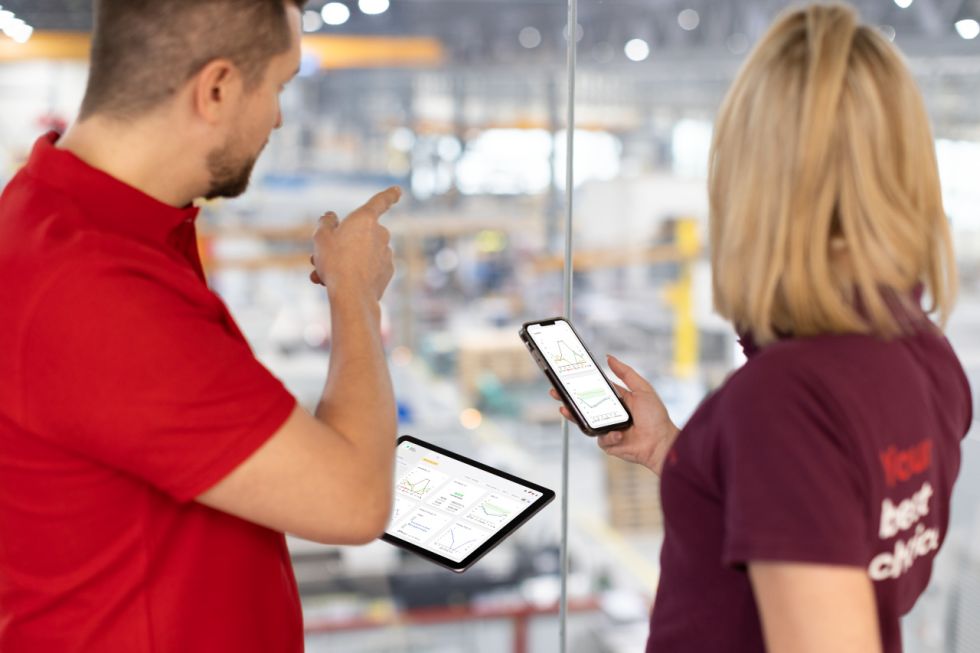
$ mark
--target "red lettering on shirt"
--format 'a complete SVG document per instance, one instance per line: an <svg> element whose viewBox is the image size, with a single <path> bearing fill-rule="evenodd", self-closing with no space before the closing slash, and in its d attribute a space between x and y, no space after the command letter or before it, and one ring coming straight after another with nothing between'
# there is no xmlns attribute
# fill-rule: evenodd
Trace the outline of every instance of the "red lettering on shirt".
<svg viewBox="0 0 980 653"><path fill-rule="evenodd" d="M907 449L899 450L893 445L879 454L886 478L886 482L889 487L894 487L898 482L905 481L923 472L930 467L932 460L932 443L930 439L926 439L921 442Z"/></svg>

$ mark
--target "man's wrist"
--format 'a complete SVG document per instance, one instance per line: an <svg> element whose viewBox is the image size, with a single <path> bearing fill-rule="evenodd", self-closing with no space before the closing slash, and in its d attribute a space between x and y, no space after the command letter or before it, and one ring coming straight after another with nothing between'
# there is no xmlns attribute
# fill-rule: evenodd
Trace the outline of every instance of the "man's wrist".
<svg viewBox="0 0 980 653"><path fill-rule="evenodd" d="M327 289L328 298L331 304L337 306L359 306L368 308L374 310L380 311L380 301L374 294L362 286L358 286L353 284L331 284Z"/></svg>

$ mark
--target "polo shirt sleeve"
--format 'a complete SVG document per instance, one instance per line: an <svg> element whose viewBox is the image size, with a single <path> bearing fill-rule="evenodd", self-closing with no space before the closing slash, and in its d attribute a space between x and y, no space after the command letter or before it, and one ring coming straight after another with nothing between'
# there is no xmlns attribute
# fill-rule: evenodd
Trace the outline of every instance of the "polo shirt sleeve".
<svg viewBox="0 0 980 653"><path fill-rule="evenodd" d="M723 563L738 567L755 560L865 566L870 556L869 518L864 482L852 437L854 431L846 424L832 394L807 372L777 358L736 376L722 406L723 422L719 466L724 515Z"/></svg>
<svg viewBox="0 0 980 653"><path fill-rule="evenodd" d="M177 283L152 268L137 269L106 263L93 269L63 275L40 296L24 342L23 357L26 421L37 436L98 463L137 477L181 501L189 501L222 479L278 430L296 405L293 396L256 359L219 301L189 270L176 270ZM160 260L160 267L175 270L174 262Z"/></svg>

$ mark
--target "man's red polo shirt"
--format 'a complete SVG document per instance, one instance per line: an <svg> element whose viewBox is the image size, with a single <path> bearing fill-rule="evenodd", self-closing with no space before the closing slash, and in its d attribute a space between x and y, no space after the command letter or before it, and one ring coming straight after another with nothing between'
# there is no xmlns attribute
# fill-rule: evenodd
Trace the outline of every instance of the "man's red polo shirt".
<svg viewBox="0 0 980 653"><path fill-rule="evenodd" d="M206 507L192 500L232 471L276 431L294 408L294 398L256 360L220 299L206 287L196 249L195 210L166 206L55 147L55 134L38 141L29 161L0 195L0 570L0 652L281 652L302 650L302 622L297 590L283 535Z"/></svg>

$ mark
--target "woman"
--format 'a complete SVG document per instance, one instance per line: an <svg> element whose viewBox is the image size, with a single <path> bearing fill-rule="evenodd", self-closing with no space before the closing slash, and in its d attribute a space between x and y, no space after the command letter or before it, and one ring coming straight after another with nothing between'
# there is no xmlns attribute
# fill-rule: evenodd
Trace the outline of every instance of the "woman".
<svg viewBox="0 0 980 653"><path fill-rule="evenodd" d="M971 421L970 389L957 357L918 303L924 290L943 324L951 309L955 275L949 231L942 205L932 137L921 98L899 54L874 29L859 25L851 8L813 5L782 16L751 54L721 108L713 143L709 180L714 305L738 329L749 358L678 432L651 386L627 365L611 357L610 366L628 388L621 388L636 425L598 439L605 452L661 473L665 529L660 578L647 650L659 653L777 652L896 653L902 650L899 621L927 586L934 557L947 529L950 496L960 461L959 444Z"/></svg>

